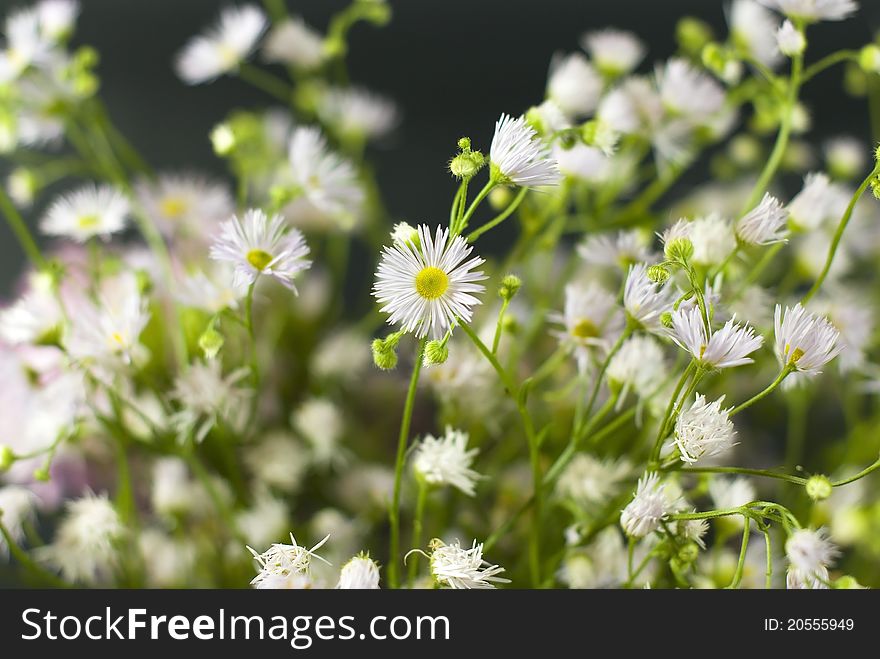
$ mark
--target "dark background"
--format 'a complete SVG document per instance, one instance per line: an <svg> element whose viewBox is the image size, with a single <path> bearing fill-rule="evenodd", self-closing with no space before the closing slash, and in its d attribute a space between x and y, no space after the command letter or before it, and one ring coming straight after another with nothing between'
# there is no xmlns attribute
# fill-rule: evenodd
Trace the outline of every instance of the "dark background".
<svg viewBox="0 0 880 659"><path fill-rule="evenodd" d="M555 50L576 51L582 32L610 26L633 30L650 46L643 69L673 53L675 24L682 15L693 14L712 24L720 37L726 34L724 15L727 2L711 0L392 0L394 15L390 25L380 29L361 24L353 30L349 63L353 80L394 97L403 111L403 121L392 137L373 149L372 154L387 203L394 216L412 221L435 221L447 212L454 186L444 168L459 136L469 135L476 146L487 152L495 120L501 112L518 113L541 100L550 59ZM223 78L210 85L187 87L175 77L170 62L183 44L215 18L220 7L230 3L216 0L83 0L75 44L93 44L101 53L102 94L115 121L157 169L198 170L225 176L224 164L213 155L207 135L211 127L232 109L268 105L272 100L235 79ZM814 112L816 138L843 131L868 138L867 111L863 102L846 97L840 89L840 68L811 82L805 97ZM810 61L840 47L857 47L869 41L880 24L880 1L862 0L862 12L846 22L821 24L810 30ZM0 223L0 297L8 296L24 258L5 223ZM343 0L291 0L287 6L323 31L331 14L348 4ZM24 3L0 0L0 14ZM47 200L39 200L32 212L38 216Z"/></svg>

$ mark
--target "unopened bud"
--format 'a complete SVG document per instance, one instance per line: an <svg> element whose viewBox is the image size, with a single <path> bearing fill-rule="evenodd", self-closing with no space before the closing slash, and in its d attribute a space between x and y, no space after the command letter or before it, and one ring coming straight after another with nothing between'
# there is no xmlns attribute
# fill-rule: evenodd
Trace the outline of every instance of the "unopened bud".
<svg viewBox="0 0 880 659"><path fill-rule="evenodd" d="M805 484L805 488L808 495L813 501L819 501L827 499L831 495L833 488L829 479L823 475L814 475L809 478Z"/></svg>
<svg viewBox="0 0 880 659"><path fill-rule="evenodd" d="M652 265L647 268L646 274L649 280L657 284L663 284L670 278L671 274L667 268L661 265Z"/></svg>
<svg viewBox="0 0 880 659"><path fill-rule="evenodd" d="M457 178L464 179L473 177L485 165L486 160L482 153L478 151L470 151L456 156L450 161L449 170Z"/></svg>
<svg viewBox="0 0 880 659"><path fill-rule="evenodd" d="M430 366L443 363L448 359L449 353L448 346L444 341L438 340L431 340L426 344L424 353L423 362L424 366Z"/></svg>
<svg viewBox="0 0 880 659"><path fill-rule="evenodd" d="M394 347L389 347L385 340L376 338L372 343L372 352L374 364L381 370L393 370L397 364L398 358Z"/></svg>
<svg viewBox="0 0 880 659"><path fill-rule="evenodd" d="M9 447L4 445L5 446L0 446L0 472L8 470L16 460L15 456L13 452Z"/></svg>
<svg viewBox="0 0 880 659"><path fill-rule="evenodd" d="M499 296L504 300L509 302L517 293L522 285L522 280L517 276L513 274L508 274L503 279L499 291Z"/></svg>
<svg viewBox="0 0 880 659"><path fill-rule="evenodd" d="M208 359L215 359L225 342L223 335L214 328L212 323L202 334L198 340L198 345Z"/></svg>
<svg viewBox="0 0 880 659"><path fill-rule="evenodd" d="M862 70L868 73L880 73L880 47L875 44L869 44L862 48L859 54L858 62Z"/></svg>
<svg viewBox="0 0 880 659"><path fill-rule="evenodd" d="M685 17L678 21L676 28L676 38L682 50L692 54L700 53L704 46L712 40L713 34L711 27L706 23L698 19L691 17Z"/></svg>
<svg viewBox="0 0 880 659"><path fill-rule="evenodd" d="M694 248L692 241L686 237L677 237L667 242L664 247L664 252L668 259L686 263L693 256Z"/></svg>
<svg viewBox="0 0 880 659"><path fill-rule="evenodd" d="M660 314L660 321L663 326L667 328L671 328L673 324L672 321L672 312L666 311Z"/></svg>
<svg viewBox="0 0 880 659"><path fill-rule="evenodd" d="M226 123L221 123L211 131L210 138L215 154L219 156L224 156L229 154L235 148L236 139L232 128Z"/></svg>

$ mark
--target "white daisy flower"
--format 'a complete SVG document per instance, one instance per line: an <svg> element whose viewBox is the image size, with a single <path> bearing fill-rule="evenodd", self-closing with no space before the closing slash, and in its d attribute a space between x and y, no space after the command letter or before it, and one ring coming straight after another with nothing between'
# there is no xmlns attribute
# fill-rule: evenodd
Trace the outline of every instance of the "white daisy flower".
<svg viewBox="0 0 880 659"><path fill-rule="evenodd" d="M666 329L661 322L661 314L671 310L676 298L676 291L671 286L655 284L647 277L647 266L643 263L638 263L630 267L625 284L623 302L628 317L635 321L643 328L650 332L657 334L666 334Z"/></svg>
<svg viewBox="0 0 880 659"><path fill-rule="evenodd" d="M496 583L509 583L508 579L497 576L505 571L501 566L493 565L482 558L483 545L478 543L474 540L471 549L463 549L457 539L453 544L448 545L438 539L433 539L432 544L432 550L430 554L430 564L433 577L439 585L455 589L494 589Z"/></svg>
<svg viewBox="0 0 880 659"><path fill-rule="evenodd" d="M666 361L662 347L652 336L639 334L628 339L611 359L606 372L610 381L621 388L621 401L625 398L630 388L642 399L650 398L657 392L668 373Z"/></svg>
<svg viewBox="0 0 880 659"><path fill-rule="evenodd" d="M589 235L577 247L577 253L586 263L610 267L618 267L624 270L638 263L649 262L655 260L649 244L649 234L635 230L624 230L612 234L606 233Z"/></svg>
<svg viewBox="0 0 880 659"><path fill-rule="evenodd" d="M713 115L722 110L725 98L723 89L713 78L695 68L684 59L674 58L669 60L663 68L658 68L656 74L658 86L663 105L674 115L684 117L697 124L704 123Z"/></svg>
<svg viewBox="0 0 880 659"><path fill-rule="evenodd" d="M708 337L699 306L694 305L686 309L681 308L672 314L673 340L706 367L720 369L752 363L753 359L747 356L763 345L763 337L755 334L754 329L748 325L742 326L731 319L720 329L711 333Z"/></svg>
<svg viewBox="0 0 880 659"><path fill-rule="evenodd" d="M317 127L301 127L294 130L289 146L289 160L293 182L306 202L320 213L336 218L345 228L353 227L364 201L364 193L358 179L356 170L350 162L329 150L325 138Z"/></svg>
<svg viewBox="0 0 880 659"><path fill-rule="evenodd" d="M643 538L658 529L663 518L675 510L678 505L678 499L666 484L661 483L659 475L655 472L644 476L639 479L633 500L625 507L621 514L620 523L627 535L634 538Z"/></svg>
<svg viewBox="0 0 880 659"><path fill-rule="evenodd" d="M766 192L763 199L753 210L737 221L735 228L736 236L741 242L751 245L765 245L785 241L788 234L787 227L788 212L777 199Z"/></svg>
<svg viewBox="0 0 880 659"><path fill-rule="evenodd" d="M292 533L290 533L291 544L273 544L269 549L262 553L258 553L252 547L247 547L260 567L260 571L250 583L257 589L296 589L311 588L315 585L310 576L311 561L315 559L328 563L314 552L328 541L329 535L310 549L298 545Z"/></svg>
<svg viewBox="0 0 880 659"><path fill-rule="evenodd" d="M80 10L80 3L76 0L43 0L38 2L35 8L38 14L41 32L44 37L54 42L62 41L71 35Z"/></svg>
<svg viewBox="0 0 880 659"><path fill-rule="evenodd" d="M135 274L129 272L101 282L96 302L86 299L77 305L75 312L69 314L71 325L70 333L65 339L66 348L70 355L77 359L91 359L103 364L112 364L120 360L126 364L141 362L145 349L139 344L139 339L150 318L148 302L141 294L139 283Z"/></svg>
<svg viewBox="0 0 880 659"><path fill-rule="evenodd" d="M858 3L854 0L758 0L764 5L785 14L793 19L799 19L809 22L824 21L837 21L846 19L858 10Z"/></svg>
<svg viewBox="0 0 880 659"><path fill-rule="evenodd" d="M184 233L195 236L200 236L213 229L215 225L232 214L234 209L234 203L230 193L226 186L195 175L166 175L159 176L157 181L140 181L136 187L137 198L146 213L166 236Z"/></svg>
<svg viewBox="0 0 880 659"><path fill-rule="evenodd" d="M237 70L239 66L253 51L267 26L267 19L263 11L255 5L248 4L240 6L231 6L222 10L217 22L200 35L191 39L178 55L175 64L177 74L186 84L195 85L210 81L226 73Z"/></svg>
<svg viewBox="0 0 880 659"><path fill-rule="evenodd" d="M728 451L734 444L736 433L732 422L729 417L730 408L726 410L721 409L724 396L708 404L703 394L697 394L695 400L688 409L680 413L675 422L674 441L679 450L681 461L694 464L702 457L713 457Z"/></svg>
<svg viewBox="0 0 880 659"><path fill-rule="evenodd" d="M470 322L472 315L471 307L481 302L471 294L484 292L484 287L476 283L486 278L482 272L470 272L484 262L482 258L474 257L467 260L473 249L461 235L449 240L449 230L438 227L433 240L427 225L418 225L419 245L409 243L383 247L382 257L377 269L373 294L382 306L381 311L389 314L388 324L399 324L404 331L413 332L420 338L430 334L432 338L439 339L459 318L465 322Z"/></svg>
<svg viewBox="0 0 880 659"><path fill-rule="evenodd" d="M38 274L30 276L30 289L14 304L0 311L0 338L13 345L37 344L59 340L63 321L63 314L57 298L52 289L53 283L48 275Z"/></svg>
<svg viewBox="0 0 880 659"><path fill-rule="evenodd" d="M571 499L581 506L588 507L603 504L619 492L621 483L629 477L632 467L626 460L602 460L585 453L577 453L559 477L556 486L556 492L561 497Z"/></svg>
<svg viewBox="0 0 880 659"><path fill-rule="evenodd" d="M40 225L42 231L48 235L65 236L82 243L95 236L106 238L125 229L127 218L130 212L129 200L120 192L114 188L106 185L101 186L87 185L54 201L43 218Z"/></svg>
<svg viewBox="0 0 880 659"><path fill-rule="evenodd" d="M14 542L21 543L25 536L25 525L36 523L36 516L37 496L29 489L15 485L7 485L0 488L0 520ZM5 537L0 533L0 557L6 557L9 553L9 548Z"/></svg>
<svg viewBox="0 0 880 659"><path fill-rule="evenodd" d="M371 91L355 87L326 89L321 95L317 107L317 113L322 123L328 125L337 133L346 138L362 139L377 139L386 136L399 122L399 113L393 101Z"/></svg>
<svg viewBox="0 0 880 659"><path fill-rule="evenodd" d="M106 494L98 496L90 493L82 498L68 502L66 506L66 516L59 525L52 544L36 549L38 559L59 571L64 579L71 582L93 585L106 583L115 571L119 561L119 545L126 533L126 529Z"/></svg>
<svg viewBox="0 0 880 659"><path fill-rule="evenodd" d="M308 25L299 17L285 19L271 27L262 49L264 59L269 62L285 64L300 69L310 70L316 68L322 64L325 58L324 39L320 33Z"/></svg>
<svg viewBox="0 0 880 659"><path fill-rule="evenodd" d="M294 276L311 266L311 262L305 258L310 252L301 231L288 227L283 216L274 214L270 219L262 210L252 209L246 212L242 221L235 216L221 225L220 233L210 248L210 257L215 260L230 262L236 267L232 286L252 285L260 275L271 276L295 292Z"/></svg>
<svg viewBox="0 0 880 659"><path fill-rule="evenodd" d="M587 116L595 109L603 88L603 81L601 76L582 53L573 53L568 55L554 57L551 64L547 87L547 97L555 102L570 118L574 119Z"/></svg>
<svg viewBox="0 0 880 659"><path fill-rule="evenodd" d="M581 38L581 45L590 55L592 60L601 72L609 76L615 77L630 73L637 67L644 57L646 51L641 41L631 32L614 29L606 29L588 33Z"/></svg>
<svg viewBox="0 0 880 659"><path fill-rule="evenodd" d="M651 132L656 126L663 114L663 103L655 87L647 77L633 76L623 80L620 84L603 96L597 111L597 118L611 126L616 131L623 134L646 134Z"/></svg>
<svg viewBox="0 0 880 659"><path fill-rule="evenodd" d="M579 142L567 148L559 142L553 145L552 154L556 161L557 167L560 173L566 176L584 181L596 183L603 181L608 177L610 169L610 159L597 147L589 146Z"/></svg>
<svg viewBox="0 0 880 659"><path fill-rule="evenodd" d="M731 222L715 212L707 216L695 219L689 223L688 234L694 248L692 259L695 264L706 266L719 265L731 254L736 247L736 239Z"/></svg>
<svg viewBox="0 0 880 659"><path fill-rule="evenodd" d="M173 415L171 421L178 434L178 440L183 441L192 434L194 441L201 443L220 418L237 427L244 410L244 405L252 393L238 385L250 374L247 368L237 369L224 377L220 360L213 359L206 362L195 362L177 378L171 397L180 403L182 409Z"/></svg>
<svg viewBox="0 0 880 659"><path fill-rule="evenodd" d="M836 546L828 539L826 531L821 528L816 530L810 529L799 529L791 533L785 544L785 552L790 564L787 577L787 584L789 589L802 588L820 589L826 587L825 582L829 580L828 569L840 553Z"/></svg>
<svg viewBox="0 0 880 659"><path fill-rule="evenodd" d="M556 161L552 159L550 148L526 122L522 116L515 119L503 113L496 124L493 138L490 149L490 177L501 184L512 184L524 187L535 187L545 185L555 185L560 181L560 175Z"/></svg>
<svg viewBox="0 0 880 659"><path fill-rule="evenodd" d="M528 113L529 123L533 125L541 134L549 135L572 127L571 122L557 103L551 99L545 99L541 104L530 109Z"/></svg>
<svg viewBox="0 0 880 659"><path fill-rule="evenodd" d="M366 554L359 554L348 561L341 569L338 583L336 589L355 589L359 590L374 589L379 589L379 583L380 577L378 564Z"/></svg>
<svg viewBox="0 0 880 659"><path fill-rule="evenodd" d="M844 346L839 340L840 334L826 318L810 314L798 303L792 308L787 306L783 313L782 306L777 304L775 308L774 319L777 358L783 367L793 367L796 371L813 376L821 373L820 369L840 353Z"/></svg>
<svg viewBox="0 0 880 659"><path fill-rule="evenodd" d="M12 12L5 18L4 31L5 42L4 47L0 52L0 84L12 82L19 78L31 66L43 64L49 54L51 43L45 39L41 29L39 14L35 8L24 8Z"/></svg>
<svg viewBox="0 0 880 659"><path fill-rule="evenodd" d="M803 188L791 201L788 206L790 221L793 226L802 230L812 230L817 228L827 220L835 216L838 211L842 212L841 203L841 197L845 196L848 202L849 195L841 192L840 186L832 183L825 173L814 172L806 175Z"/></svg>
<svg viewBox="0 0 880 659"><path fill-rule="evenodd" d="M418 477L431 485L450 485L457 488L468 496L474 496L476 483L480 476L471 466L475 457L479 453L478 449L467 449L468 433L447 426L444 436L438 438L428 434L416 447L413 459L413 468Z"/></svg>
<svg viewBox="0 0 880 659"><path fill-rule="evenodd" d="M794 26L790 20L785 20L775 34L776 41L779 52L789 57L791 57L802 54L806 47L806 39L803 33Z"/></svg>
<svg viewBox="0 0 880 659"><path fill-rule="evenodd" d="M779 53L777 49L776 32L779 25L779 20L774 14L753 0L734 0L730 7L728 21L733 42L740 48L768 67L772 67L779 63Z"/></svg>
<svg viewBox="0 0 880 659"><path fill-rule="evenodd" d="M574 353L580 372L586 372L592 351L597 350L603 351L608 350L623 328L623 315L614 295L592 281L587 287L579 284L568 284L565 289L565 306L562 314L551 314L548 318L552 321L564 325L564 331L555 332L561 343Z"/></svg>

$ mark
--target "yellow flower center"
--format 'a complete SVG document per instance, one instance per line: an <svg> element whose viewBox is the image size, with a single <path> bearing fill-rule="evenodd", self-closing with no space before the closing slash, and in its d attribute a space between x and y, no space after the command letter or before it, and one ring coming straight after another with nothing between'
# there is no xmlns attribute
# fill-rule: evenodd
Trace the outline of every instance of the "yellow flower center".
<svg viewBox="0 0 880 659"><path fill-rule="evenodd" d="M95 214L90 214L81 216L77 219L77 223L80 229L90 229L94 228L100 224L100 218Z"/></svg>
<svg viewBox="0 0 880 659"><path fill-rule="evenodd" d="M186 200L178 197L167 197L160 202L160 209L162 214L167 217L175 219L180 218L188 209L188 204Z"/></svg>
<svg viewBox="0 0 880 659"><path fill-rule="evenodd" d="M447 274L442 270L434 266L428 266L420 271L416 276L415 281L416 290L419 295L426 299L433 300L439 298L447 291L449 284L449 280Z"/></svg>
<svg viewBox="0 0 880 659"><path fill-rule="evenodd" d="M790 364L795 364L804 356L804 351L800 348L796 348L791 354L789 361Z"/></svg>
<svg viewBox="0 0 880 659"><path fill-rule="evenodd" d="M599 329L590 319L583 318L578 320L578 321L571 330L571 333L574 337L582 339L595 338L601 335Z"/></svg>
<svg viewBox="0 0 880 659"><path fill-rule="evenodd" d="M248 252L246 258L249 263L255 268L260 271L262 271L272 262L273 258L269 253L259 249L253 249Z"/></svg>

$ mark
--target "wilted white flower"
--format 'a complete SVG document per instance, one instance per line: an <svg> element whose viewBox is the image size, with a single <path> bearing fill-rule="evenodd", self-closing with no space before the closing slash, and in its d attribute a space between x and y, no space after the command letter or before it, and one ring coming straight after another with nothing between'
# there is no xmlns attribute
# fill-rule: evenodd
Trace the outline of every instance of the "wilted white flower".
<svg viewBox="0 0 880 659"><path fill-rule="evenodd" d="M221 418L237 427L246 402L250 396L250 391L239 386L240 382L248 376L249 372L246 368L237 369L224 377L220 360L194 363L177 378L172 397L180 403L182 409L172 417L172 425L177 429L179 441L185 441L191 433L195 442L201 442Z"/></svg>
<svg viewBox="0 0 880 659"><path fill-rule="evenodd" d="M294 130L289 147L289 159L292 178L298 192L309 205L320 213L336 219L345 228L352 228L364 201L364 193L358 180L354 166L348 161L329 150L326 140L317 127L300 127Z"/></svg>
<svg viewBox="0 0 880 659"><path fill-rule="evenodd" d="M636 322L643 328L653 333L666 333L661 321L661 315L665 312L670 311L675 301L676 293L672 287L654 283L647 277L647 266L643 263L637 263L630 268L624 287L624 307L629 318Z"/></svg>
<svg viewBox="0 0 880 659"><path fill-rule="evenodd" d="M582 53L573 53L566 56L558 56L553 60L547 86L547 97L552 100L571 118L577 118L585 116L594 110L599 99L603 85L602 78Z"/></svg>
<svg viewBox="0 0 880 659"><path fill-rule="evenodd" d="M199 237L213 230L215 225L230 216L234 208L233 200L226 186L195 175L163 175L156 181L140 181L136 187L138 200L147 214L164 234L170 236L181 233Z"/></svg>
<svg viewBox="0 0 880 659"><path fill-rule="evenodd" d="M7 485L0 488L0 520L14 542L19 543L25 538L25 525L35 523L37 498L35 494L29 489L15 485ZM9 555L9 548L4 535L0 534L0 558Z"/></svg>
<svg viewBox="0 0 880 659"><path fill-rule="evenodd" d="M826 20L831 21L837 21L845 19L858 10L858 3L854 0L758 0L764 5L785 14L791 18L811 22Z"/></svg>
<svg viewBox="0 0 880 659"><path fill-rule="evenodd" d="M191 39L178 55L175 64L177 74L186 83L192 85L208 82L226 73L237 70L239 66L254 50L267 25L267 19L263 11L253 4L228 7L222 10L217 22L200 35Z"/></svg>
<svg viewBox="0 0 880 659"><path fill-rule="evenodd" d="M470 467L479 449L467 449L468 433L448 427L444 435L438 438L428 434L416 447L413 459L413 467L417 475L430 485L452 485L469 496L475 495L475 483L481 476Z"/></svg>
<svg viewBox="0 0 880 659"><path fill-rule="evenodd" d="M310 574L310 567L313 559L317 559L326 563L326 561L314 552L326 543L330 536L327 536L310 549L298 545L292 533L290 533L291 544L274 544L262 554L258 553L252 547L247 547L260 567L260 571L250 583L257 589L309 589L315 586Z"/></svg>
<svg viewBox="0 0 880 659"><path fill-rule="evenodd" d="M818 375L822 367L841 352L843 346L839 340L839 333L826 318L810 314L798 303L792 308L786 307L783 313L781 304L775 307L774 322L776 342L776 355L782 367L790 367L808 375Z"/></svg>
<svg viewBox="0 0 880 659"><path fill-rule="evenodd" d="M645 55L645 47L638 38L631 32L613 29L606 29L588 33L581 38L581 45L590 55L592 60L601 72L610 76L617 76L629 73L637 67Z"/></svg>
<svg viewBox="0 0 880 659"><path fill-rule="evenodd" d="M379 589L379 581L380 577L378 564L366 554L361 554L354 557L343 566L340 572L339 581L336 587L338 589Z"/></svg>
<svg viewBox="0 0 880 659"><path fill-rule="evenodd" d="M636 264L651 261L653 257L649 246L649 239L648 235L637 230L625 230L612 234L606 233L590 235L577 246L577 253L588 263L612 267L618 267L624 270Z"/></svg>
<svg viewBox="0 0 880 659"><path fill-rule="evenodd" d="M472 315L471 307L481 302L472 294L484 292L484 287L476 282L486 279L482 272L470 272L485 261L480 257L468 258L473 249L461 235L449 239L449 230L438 227L433 240L427 225L418 225L419 244L407 243L384 247L382 257L377 269L373 294L382 306L381 311L389 314L388 324L399 324L404 331L413 332L420 338L429 334L437 340L460 319L464 322L470 322Z"/></svg>
<svg viewBox="0 0 880 659"><path fill-rule="evenodd" d="M611 359L606 370L609 381L622 387L621 400L625 398L630 388L642 399L648 398L657 392L668 373L666 360L661 346L652 336L638 334L628 339Z"/></svg>
<svg viewBox="0 0 880 659"><path fill-rule="evenodd" d="M755 334L753 328L747 325L741 326L731 319L720 329L708 336L699 306L695 305L686 309L681 308L672 314L673 338L677 344L691 353L693 357L708 367L722 369L752 363L753 359L747 356L763 345L763 337Z"/></svg>
<svg viewBox="0 0 880 659"><path fill-rule="evenodd" d="M554 322L561 323L565 330L555 332L563 346L567 346L575 355L581 372L586 372L591 351L595 349L608 350L623 328L623 316L614 296L595 283L584 286L577 284L568 284L565 289L565 306L562 314L552 314L549 318Z"/></svg>
<svg viewBox="0 0 880 659"><path fill-rule="evenodd" d="M828 570L840 552L837 548L828 538L825 529L799 529L791 533L785 544L785 552L790 564L787 575L787 585L789 589L823 589L828 587L827 583L829 579Z"/></svg>
<svg viewBox="0 0 880 659"><path fill-rule="evenodd" d="M788 212L776 198L766 192L760 204L737 222L735 228L737 238L744 243L752 245L767 245L772 243L785 241L788 232L786 227Z"/></svg>
<svg viewBox="0 0 880 659"><path fill-rule="evenodd" d="M323 62L325 55L323 36L305 23L302 19L295 17L286 19L272 26L263 45L263 55L266 61L283 63L301 69L314 69Z"/></svg>
<svg viewBox="0 0 880 659"><path fill-rule="evenodd" d="M631 465L625 460L600 460L586 453L578 453L571 461L559 478L556 485L556 490L559 496L571 499L581 506L591 506L603 504L618 493L621 483L626 480L632 469Z"/></svg>
<svg viewBox="0 0 880 659"><path fill-rule="evenodd" d="M341 135L350 139L377 139L385 136L396 126L399 116L397 109L392 101L373 92L355 87L327 89L322 93L318 102L317 113L323 123L330 126Z"/></svg>
<svg viewBox="0 0 880 659"><path fill-rule="evenodd" d="M794 26L790 20L786 20L779 28L775 35L779 51L786 56L791 57L798 55L804 52L806 45L806 40L804 34Z"/></svg>
<svg viewBox="0 0 880 659"><path fill-rule="evenodd" d="M40 560L59 570L64 580L91 585L105 582L115 572L119 559L119 544L125 534L125 529L114 507L106 495L88 494L82 498L68 502L66 508L66 516L59 525L53 543L37 549L37 555Z"/></svg>
<svg viewBox="0 0 880 659"><path fill-rule="evenodd" d="M458 539L449 545L436 538L432 542L432 550L430 554L430 562L432 574L438 584L454 589L494 589L496 583L509 583L508 579L497 576L505 571L502 567L494 565L483 559L483 545L478 543L474 540L471 549L462 548Z"/></svg>
<svg viewBox="0 0 880 659"><path fill-rule="evenodd" d="M557 184L561 178L556 161L552 159L549 147L526 122L524 117L515 118L503 113L496 124L493 138L490 149L490 177L501 184L512 184L524 187L532 187Z"/></svg>
<svg viewBox="0 0 880 659"><path fill-rule="evenodd" d="M661 482L658 473L650 473L640 478L633 499L622 511L620 521L622 527L629 537L640 538L653 532L659 528L661 520L667 515L674 511L678 503L677 498L668 489L667 485Z"/></svg>
<svg viewBox="0 0 880 659"><path fill-rule="evenodd" d="M770 12L753 0L734 0L730 7L728 22L734 42L755 58L764 64L771 67L778 63L779 59L776 41L776 31L780 21Z"/></svg>
<svg viewBox="0 0 880 659"><path fill-rule="evenodd" d="M707 266L718 265L722 263L736 247L736 239L731 223L716 213L704 217L698 218L689 223L688 235L694 247L692 260L695 264Z"/></svg>
<svg viewBox="0 0 880 659"><path fill-rule="evenodd" d="M246 212L242 221L236 216L221 225L220 233L211 245L210 254L212 259L231 263L236 267L232 286L252 285L260 275L273 277L287 287L295 291L293 280L296 275L310 266L311 262L305 258L310 252L301 231L287 227L285 220L280 214L269 217L262 211L253 209Z"/></svg>
<svg viewBox="0 0 880 659"><path fill-rule="evenodd" d="M96 235L105 238L124 229L130 210L130 204L124 195L113 187L88 185L56 200L49 208L40 225L42 231L49 235L68 237L78 242L85 242Z"/></svg>
<svg viewBox="0 0 880 659"><path fill-rule="evenodd" d="M712 457L728 451L734 444L736 432L729 416L730 409L725 410L721 409L724 396L708 404L703 394L697 394L695 400L688 409L681 412L676 419L674 433L674 441L679 450L681 461L694 464L702 457Z"/></svg>

